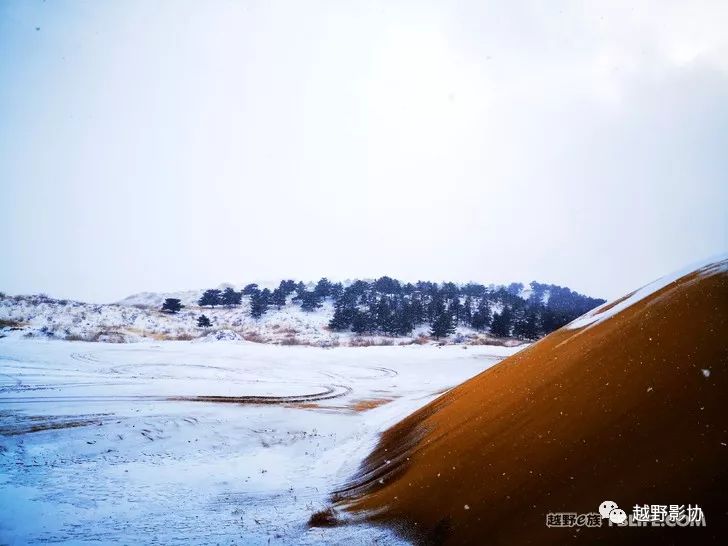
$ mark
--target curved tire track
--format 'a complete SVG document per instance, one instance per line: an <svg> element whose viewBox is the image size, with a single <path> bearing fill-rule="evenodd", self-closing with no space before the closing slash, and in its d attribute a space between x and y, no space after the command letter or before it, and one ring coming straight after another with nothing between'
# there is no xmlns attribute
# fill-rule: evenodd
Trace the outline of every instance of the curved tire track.
<svg viewBox="0 0 728 546"><path fill-rule="evenodd" d="M276 396L254 395L231 396L211 395L182 395L178 396L160 395L66 395L46 397L25 397L21 396L9 397L0 397L0 402L27 403L60 402L122 402L179 401L242 404L285 404L326 400L345 396L352 391L351 387L344 385L323 385L321 391L308 394Z"/></svg>

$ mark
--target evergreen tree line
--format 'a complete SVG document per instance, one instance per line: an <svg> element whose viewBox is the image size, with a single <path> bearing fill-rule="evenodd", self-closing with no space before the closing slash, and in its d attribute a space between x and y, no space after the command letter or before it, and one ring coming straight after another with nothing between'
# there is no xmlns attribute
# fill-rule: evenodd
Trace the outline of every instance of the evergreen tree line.
<svg viewBox="0 0 728 546"><path fill-rule="evenodd" d="M521 283L513 283L507 286L490 286L474 283L459 286L452 282L440 283L427 282L405 283L385 276L374 281L357 280L345 287L340 283L333 283L323 277L310 291L304 283L284 279L275 290L261 289L255 284L248 284L239 293L232 288L206 290L197 303L201 306L236 306L241 304L243 295L250 297L250 312L252 317L259 318L272 307L280 309L290 300L309 312L319 309L326 299L334 304L334 315L328 325L334 331L352 331L359 334L380 334L396 336L408 336L417 326L428 325L432 336L438 338L445 337L453 332L459 324L500 337L513 337L530 340L538 338L566 324L605 301L579 294L565 287L535 282L530 283L530 295L526 300L520 296L525 286Z"/></svg>

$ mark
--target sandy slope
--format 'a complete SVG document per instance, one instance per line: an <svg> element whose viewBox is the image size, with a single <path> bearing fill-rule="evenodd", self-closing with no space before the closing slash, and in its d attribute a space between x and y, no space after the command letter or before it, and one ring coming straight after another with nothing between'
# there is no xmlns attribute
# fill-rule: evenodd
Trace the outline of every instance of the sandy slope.
<svg viewBox="0 0 728 546"><path fill-rule="evenodd" d="M608 304L591 315L605 314L606 320L589 320L558 331L459 386L386 431L352 482L337 495L337 506L354 515L385 523L421 540L447 544L682 543L721 543L728 535L728 261L724 261L641 291L630 305ZM635 504L698 504L703 507L708 526L688 529L613 527L575 530L547 528L544 518L548 512L594 512L608 498L630 513Z"/></svg>

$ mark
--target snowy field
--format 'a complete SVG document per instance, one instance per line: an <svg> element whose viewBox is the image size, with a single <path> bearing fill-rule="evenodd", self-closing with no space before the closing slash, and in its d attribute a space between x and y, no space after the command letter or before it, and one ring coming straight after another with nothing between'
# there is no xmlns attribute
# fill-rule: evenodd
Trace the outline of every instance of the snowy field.
<svg viewBox="0 0 728 546"><path fill-rule="evenodd" d="M519 349L493 346L409 346L346 348L287 347L239 342L198 343L182 342L119 344L32 340L10 337L0 340L0 544L48 543L197 544L395 544L400 542L387 530L362 524L330 528L308 528L308 516L325 506L328 494L351 475L376 442L378 433L442 393Z"/></svg>

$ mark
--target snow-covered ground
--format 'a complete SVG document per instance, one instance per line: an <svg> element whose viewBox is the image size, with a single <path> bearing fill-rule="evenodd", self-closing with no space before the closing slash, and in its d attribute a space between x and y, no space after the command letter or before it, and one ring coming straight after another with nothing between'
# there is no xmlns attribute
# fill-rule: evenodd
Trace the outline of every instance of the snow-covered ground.
<svg viewBox="0 0 728 546"><path fill-rule="evenodd" d="M446 390L487 368L518 349L492 346L404 346L349 348L286 347L242 342L201 343L179 342L120 344L32 340L10 335L0 342L0 544L44 543L203 544L239 543L248 544L394 544L400 542L386 529L360 524L328 528L308 528L307 518L325 505L328 494L352 474L376 442L379 432Z"/></svg>

